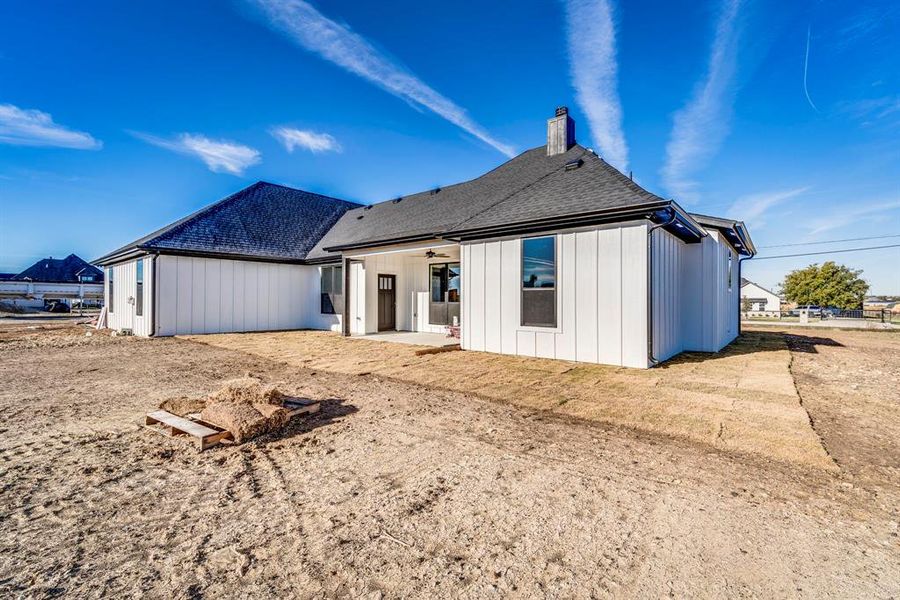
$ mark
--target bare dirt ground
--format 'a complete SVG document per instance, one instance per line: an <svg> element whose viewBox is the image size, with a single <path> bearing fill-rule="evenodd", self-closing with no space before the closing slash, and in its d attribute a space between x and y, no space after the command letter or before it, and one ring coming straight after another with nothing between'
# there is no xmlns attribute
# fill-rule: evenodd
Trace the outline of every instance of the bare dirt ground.
<svg viewBox="0 0 900 600"><path fill-rule="evenodd" d="M448 390L469 393L518 406L702 442L721 449L735 450L805 465L830 468L834 466L802 405L790 371L791 354L783 337L750 332L718 355L686 353L650 371L591 364L473 352L416 355L418 347L357 338L346 338L329 332L289 331L272 333L212 335L188 337L192 341L241 351L298 366L348 374L371 373Z"/></svg>
<svg viewBox="0 0 900 600"><path fill-rule="evenodd" d="M85 337L82 328L0 328L0 591L4 596L295 597L733 597L888 598L900 596L900 458L895 377L900 366L900 337L848 339L849 332L826 333L840 347L791 339L791 347L811 343L817 352L791 351L802 399L839 469L816 468L631 429L607 426L569 415L492 401L476 395L410 383L374 374L356 375L305 368L233 350L176 339ZM184 441L167 439L137 427L135 420L167 396L213 392L223 380L251 373L289 392L325 400L321 414L294 422L279 436L198 453ZM829 364L878 363L881 374L835 383ZM823 393L834 385L847 385L856 395Z"/></svg>

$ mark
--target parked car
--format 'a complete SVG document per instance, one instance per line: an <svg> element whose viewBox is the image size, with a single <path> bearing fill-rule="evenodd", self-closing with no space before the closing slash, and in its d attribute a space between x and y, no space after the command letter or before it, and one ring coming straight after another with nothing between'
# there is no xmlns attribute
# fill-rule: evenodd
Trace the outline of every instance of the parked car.
<svg viewBox="0 0 900 600"><path fill-rule="evenodd" d="M70 313L70 307L66 303L62 302L50 302L46 307L47 312L56 313Z"/></svg>
<svg viewBox="0 0 900 600"><path fill-rule="evenodd" d="M815 305L800 305L791 311L791 316L800 316L802 310L806 310L810 317L822 317L822 310L819 306Z"/></svg>

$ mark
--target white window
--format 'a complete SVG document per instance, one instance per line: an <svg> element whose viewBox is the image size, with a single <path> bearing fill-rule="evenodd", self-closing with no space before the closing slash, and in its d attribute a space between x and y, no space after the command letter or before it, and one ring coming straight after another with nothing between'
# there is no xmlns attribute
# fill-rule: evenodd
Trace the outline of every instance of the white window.
<svg viewBox="0 0 900 600"><path fill-rule="evenodd" d="M144 260L139 258L136 262L136 281L135 304L135 316L143 316L143 293L144 271Z"/></svg>
<svg viewBox="0 0 900 600"><path fill-rule="evenodd" d="M557 324L557 294L556 241L554 236L527 238L522 240L521 289L521 325L526 326L556 328Z"/></svg>
<svg viewBox="0 0 900 600"><path fill-rule="evenodd" d="M114 270L111 266L107 270L107 277L109 294L108 297L108 313L113 313L114 309Z"/></svg>
<svg viewBox="0 0 900 600"><path fill-rule="evenodd" d="M329 266L321 268L320 285L320 291L321 305L320 312L324 314L341 314L344 308L342 291L343 287L343 271L341 266Z"/></svg>

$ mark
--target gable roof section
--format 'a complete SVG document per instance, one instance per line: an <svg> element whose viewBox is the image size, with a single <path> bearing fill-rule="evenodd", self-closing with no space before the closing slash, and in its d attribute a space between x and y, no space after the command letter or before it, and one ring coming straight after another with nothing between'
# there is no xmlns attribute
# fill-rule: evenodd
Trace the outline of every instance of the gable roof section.
<svg viewBox="0 0 900 600"><path fill-rule="evenodd" d="M329 256L330 252L348 248L444 237L457 237L517 224L546 223L564 218L569 220L622 208L646 207L650 210L664 209L675 204L643 189L589 150L576 144L566 152L555 156L546 156L546 145L529 150L476 179L347 212L308 255L311 259ZM706 233L681 210L687 231L693 229L698 238Z"/></svg>
<svg viewBox="0 0 900 600"><path fill-rule="evenodd" d="M265 182L258 182L246 188L98 259L97 264L107 264L147 251L157 251L163 253L202 255L228 258L245 258L288 262L302 262L312 248L346 211L362 205L356 203Z"/></svg>
<svg viewBox="0 0 900 600"><path fill-rule="evenodd" d="M748 285L752 285L774 296L779 297L777 294L766 288L754 282L743 277L741 277L740 282L740 287L742 288Z"/></svg>
<svg viewBox="0 0 900 600"><path fill-rule="evenodd" d="M694 213L690 215L704 227L720 231L734 248L741 254L751 257L757 254L756 249L750 237L744 222Z"/></svg>
<svg viewBox="0 0 900 600"><path fill-rule="evenodd" d="M36 282L69 283L80 283L79 276L89 275L93 276L95 282L103 282L103 272L74 254L70 255L63 259L57 259L49 258L40 260L12 278L13 280L20 281L28 280Z"/></svg>

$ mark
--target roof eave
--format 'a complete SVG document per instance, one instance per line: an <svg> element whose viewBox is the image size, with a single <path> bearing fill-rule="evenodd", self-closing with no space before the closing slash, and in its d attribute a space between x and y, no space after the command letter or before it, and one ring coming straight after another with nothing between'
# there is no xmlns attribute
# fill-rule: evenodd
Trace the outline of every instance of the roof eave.
<svg viewBox="0 0 900 600"><path fill-rule="evenodd" d="M549 219L545 219L473 229L446 232L442 237L464 241L509 235L533 233L550 229L561 229L613 223L636 219L646 219L656 222L664 222L669 211L674 210L676 218L675 223L680 223L681 227L672 226L666 229L686 242L696 242L708 235L701 226L673 201L661 200L654 202L587 213L565 215Z"/></svg>

